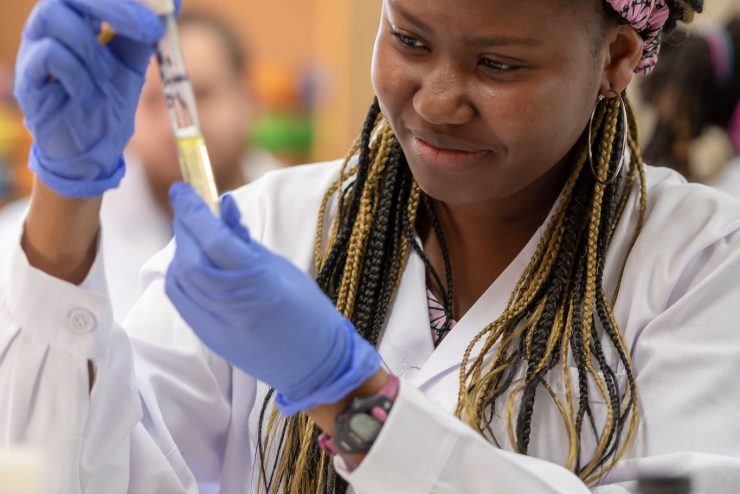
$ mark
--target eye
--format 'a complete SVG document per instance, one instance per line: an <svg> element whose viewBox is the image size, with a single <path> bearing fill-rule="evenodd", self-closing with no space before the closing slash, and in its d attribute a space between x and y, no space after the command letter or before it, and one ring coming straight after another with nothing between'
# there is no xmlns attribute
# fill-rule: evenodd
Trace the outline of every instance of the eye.
<svg viewBox="0 0 740 494"><path fill-rule="evenodd" d="M392 28L391 33L394 37L398 39L400 43L406 47L414 49L422 49L426 47L423 42L411 36L409 36L398 31L394 28Z"/></svg>
<svg viewBox="0 0 740 494"><path fill-rule="evenodd" d="M485 58L480 61L481 64L488 69L499 72L510 71L518 67L512 65Z"/></svg>

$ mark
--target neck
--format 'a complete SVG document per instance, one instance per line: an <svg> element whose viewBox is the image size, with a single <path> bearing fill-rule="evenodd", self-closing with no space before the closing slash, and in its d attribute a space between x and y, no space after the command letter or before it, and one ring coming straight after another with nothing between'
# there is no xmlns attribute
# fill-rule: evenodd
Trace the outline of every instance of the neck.
<svg viewBox="0 0 740 494"><path fill-rule="evenodd" d="M448 250L453 277L453 314L456 319L461 318L515 258L544 221L555 202L569 174L572 160L565 160L543 176L517 193L504 199L476 204L435 203L435 208ZM445 266L441 248L427 220L421 220L419 228L426 255L436 270L444 280Z"/></svg>

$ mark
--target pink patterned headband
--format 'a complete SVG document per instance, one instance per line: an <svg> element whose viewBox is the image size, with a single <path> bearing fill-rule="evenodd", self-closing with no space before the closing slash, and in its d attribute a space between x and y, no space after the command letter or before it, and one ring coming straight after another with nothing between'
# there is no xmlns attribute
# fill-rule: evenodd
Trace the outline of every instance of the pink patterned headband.
<svg viewBox="0 0 740 494"><path fill-rule="evenodd" d="M644 49L641 61L635 70L636 74L647 75L654 69L657 62L662 35L662 30L669 16L670 12L666 0L607 0L611 7L635 29L642 37L644 41Z"/></svg>

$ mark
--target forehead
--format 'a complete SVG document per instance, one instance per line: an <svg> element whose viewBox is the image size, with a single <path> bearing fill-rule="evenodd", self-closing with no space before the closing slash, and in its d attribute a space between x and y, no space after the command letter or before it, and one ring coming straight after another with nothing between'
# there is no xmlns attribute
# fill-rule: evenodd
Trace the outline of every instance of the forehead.
<svg viewBox="0 0 740 494"><path fill-rule="evenodd" d="M594 3L587 0L384 0L385 10L391 21L408 23L412 21L420 28L453 34L461 38L472 38L489 35L506 36L535 39L545 42L557 42L558 39L567 40L574 34L574 30L585 31L583 27L596 22Z"/></svg>

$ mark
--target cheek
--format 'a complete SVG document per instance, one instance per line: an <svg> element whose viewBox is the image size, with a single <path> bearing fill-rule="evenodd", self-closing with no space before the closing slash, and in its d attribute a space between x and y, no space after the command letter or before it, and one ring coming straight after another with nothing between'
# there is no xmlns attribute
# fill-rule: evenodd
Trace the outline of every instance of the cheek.
<svg viewBox="0 0 740 494"><path fill-rule="evenodd" d="M373 86L383 112L390 121L392 126L406 105L411 105L417 85L413 72L413 67L404 63L384 41L380 40L377 45L374 53L371 73Z"/></svg>
<svg viewBox="0 0 740 494"><path fill-rule="evenodd" d="M547 160L558 161L567 153L582 134L590 114L584 103L584 95L574 89L569 89L567 83L555 81L540 81L535 84L513 87L507 91L501 91L494 99L487 119L510 151L517 154L528 155L536 151Z"/></svg>

